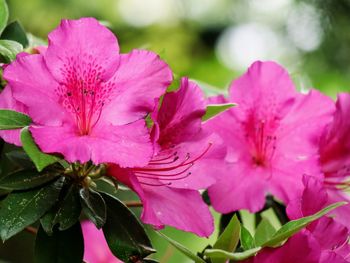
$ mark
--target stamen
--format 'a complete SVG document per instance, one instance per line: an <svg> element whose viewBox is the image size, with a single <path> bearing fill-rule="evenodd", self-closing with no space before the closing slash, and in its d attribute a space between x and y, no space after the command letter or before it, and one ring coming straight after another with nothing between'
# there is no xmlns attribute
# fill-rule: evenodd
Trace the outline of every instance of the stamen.
<svg viewBox="0 0 350 263"><path fill-rule="evenodd" d="M194 164L192 163L189 165L183 170L177 173L171 174L162 174L156 173L140 172L139 172L134 173L138 175L138 177L144 177L142 176L144 175L148 175L158 177L172 177L183 174L185 172L189 170ZM140 173L140 176L139 175Z"/></svg>
<svg viewBox="0 0 350 263"><path fill-rule="evenodd" d="M174 178L166 178L167 181L174 181L186 178L191 175L191 172L190 172L185 175L180 177ZM138 178L154 179L158 179L158 176L154 177L147 176L143 176L137 175ZM160 179L162 179L161 177Z"/></svg>
<svg viewBox="0 0 350 263"><path fill-rule="evenodd" d="M175 156L177 156L177 152L174 153L164 158L158 159L152 159L151 162L155 162L162 161L172 158Z"/></svg>
<svg viewBox="0 0 350 263"><path fill-rule="evenodd" d="M141 184L142 184L150 186L168 186L172 184L170 183L164 183L156 184L148 183L140 181L138 182Z"/></svg>
<svg viewBox="0 0 350 263"><path fill-rule="evenodd" d="M252 161L258 166L267 166L270 162L275 154L276 146L276 142L277 138L273 134L273 130L270 129L271 123L267 120L257 120L253 112L249 121L242 123L243 126L246 131L246 138L251 147Z"/></svg>
<svg viewBox="0 0 350 263"><path fill-rule="evenodd" d="M63 106L74 115L77 127L81 135L85 135L89 134L100 118L103 106L108 102L110 93L114 87L114 84L108 83L104 83L100 77L103 73L103 69L96 62L92 57L86 54L82 54L78 57L71 57L67 58L67 63L60 69L65 78L63 82L59 84L55 91L61 98Z"/></svg>
<svg viewBox="0 0 350 263"><path fill-rule="evenodd" d="M165 168L135 168L134 171L168 171L173 170L180 167L187 165L191 163L193 163L203 157L208 151L212 145L210 142L208 146L203 153L194 159L189 162L186 162L190 159L190 155L191 154L187 153L185 158L184 161L179 164L179 165L167 167Z"/></svg>
<svg viewBox="0 0 350 263"><path fill-rule="evenodd" d="M158 180L173 181L180 180L186 178L191 175L191 172L188 172L190 168L194 165L196 161L203 157L209 150L213 143L209 143L208 145L201 154L192 159L190 154L186 152L185 158L179 164L175 165L175 162L180 159L177 152L174 153L165 157L151 160L148 166L143 168L133 168L134 174L140 179L140 183L148 185L157 186L169 185L168 183L162 184L155 183L155 184L148 182L153 180L158 181ZM159 165L166 166L164 167L153 167ZM146 183L143 179L147 179ZM171 161L166 161L172 159ZM171 165L167 167L166 165ZM168 173L172 171L172 173Z"/></svg>

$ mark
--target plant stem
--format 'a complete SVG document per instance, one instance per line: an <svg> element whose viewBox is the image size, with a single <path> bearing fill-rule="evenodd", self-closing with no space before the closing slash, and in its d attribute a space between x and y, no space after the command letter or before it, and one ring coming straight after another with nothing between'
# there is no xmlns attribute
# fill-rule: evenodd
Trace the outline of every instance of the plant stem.
<svg viewBox="0 0 350 263"><path fill-rule="evenodd" d="M36 228L29 226L25 228L25 231L34 235L36 235L38 231Z"/></svg>
<svg viewBox="0 0 350 263"><path fill-rule="evenodd" d="M125 201L124 204L128 207L141 207L144 205L139 201Z"/></svg>

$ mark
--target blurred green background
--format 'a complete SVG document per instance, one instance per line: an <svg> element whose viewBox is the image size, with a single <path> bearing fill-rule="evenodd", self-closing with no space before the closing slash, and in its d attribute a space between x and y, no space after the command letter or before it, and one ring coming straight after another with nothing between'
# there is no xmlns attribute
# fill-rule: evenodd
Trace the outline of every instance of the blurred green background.
<svg viewBox="0 0 350 263"><path fill-rule="evenodd" d="M11 16L10 21L18 19L27 31L46 40L47 33L57 26L62 18L77 18L85 16L92 16L106 23L117 34L122 52L127 52L134 48L145 48L158 52L167 62L178 76L186 75L208 87L215 87L219 89L226 89L232 79L240 75L255 60L274 60L285 66L291 74L299 90L307 90L312 86L335 98L337 92L349 91L350 83L350 0L299 1L295 0L87 0L8 0ZM4 245L0 245L0 257L13 263L30 263L33 238L29 233L23 233ZM168 228L165 233L194 250L201 250L215 238L215 232L210 240L200 239L191 234L185 233ZM153 236L154 247L159 251L156 256L162 263L190 262L158 238ZM8 260L15 254L18 260Z"/></svg>

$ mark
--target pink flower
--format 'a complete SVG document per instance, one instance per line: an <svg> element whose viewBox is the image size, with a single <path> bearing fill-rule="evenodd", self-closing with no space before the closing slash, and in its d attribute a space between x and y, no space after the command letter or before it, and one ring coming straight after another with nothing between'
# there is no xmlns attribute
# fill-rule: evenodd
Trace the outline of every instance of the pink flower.
<svg viewBox="0 0 350 263"><path fill-rule="evenodd" d="M338 223L331 218L324 217L311 224L305 229L291 237L284 245L278 248L265 248L255 257L244 262L249 263L292 263L296 262L311 263L315 262L322 263L343 263L350 262L350 246L348 243L349 231L342 225ZM314 177L304 176L303 181L305 188L301 195L296 199L290 202L287 208L288 216L292 219L296 219L313 214L317 212L324 207L327 201L327 194L323 186L321 181Z"/></svg>
<svg viewBox="0 0 350 263"><path fill-rule="evenodd" d="M319 263L321 249L315 239L310 233L306 232L302 232L295 235L288 240L283 246L276 248L265 248L254 257L243 262L245 263L298 263L296 262L305 263Z"/></svg>
<svg viewBox="0 0 350 263"><path fill-rule="evenodd" d="M306 232L316 240L321 250L320 255L320 262L350 262L350 245L348 244L348 240L350 233L348 229L343 225L337 222L336 218L322 217L322 218L312 223L303 231ZM322 181L314 177L304 176L303 181L305 188L301 195L297 198L291 201L287 207L287 213L290 219L296 219L314 214L326 206L329 202L327 192Z"/></svg>
<svg viewBox="0 0 350 263"><path fill-rule="evenodd" d="M237 103L238 105L207 123L208 128L220 135L228 146L227 162L230 166L231 173L222 177L220 181L209 188L209 194L212 204L216 210L222 213L243 209L248 209L252 212L256 212L262 208L265 202L265 194L271 193L286 203L293 196L293 192L303 188L301 178L303 174L316 175L321 173L318 162L317 146L320 130L330 120L334 105L331 99L314 90L305 95L301 94L296 91L288 74L281 66L272 62L255 62L244 75L231 84L229 101ZM225 102L223 96L211 99L220 102Z"/></svg>
<svg viewBox="0 0 350 263"><path fill-rule="evenodd" d="M87 263L122 263L122 261L118 259L114 256L110 250L106 241L103 234L103 231L96 228L94 224L88 221L84 221L81 225L82 225L82 229L84 238L84 261Z"/></svg>
<svg viewBox="0 0 350 263"><path fill-rule="evenodd" d="M166 225L173 226L182 230L193 232L200 236L209 236L213 230L213 220L208 208L203 201L198 189L203 189L214 183L216 174L224 171L223 161L226 149L220 146L221 142L217 136L207 133L201 126L201 118L205 113L206 105L202 92L198 86L183 77L179 90L165 95L161 108L153 114L155 124L152 132L157 151L147 166L128 169L123 169L115 165L109 167L109 173L134 190L139 196L143 204L142 221L153 225L158 229Z"/></svg>
<svg viewBox="0 0 350 263"><path fill-rule="evenodd" d="M329 203L334 203L340 201L350 201L349 196L344 192L349 189L350 184L349 180L350 172L350 118L349 120L350 112L350 94L344 93L339 95L336 104L336 110L332 121L324 130L320 143L320 160L322 171L324 175L324 186L327 190L329 198ZM336 215L336 220L346 225L350 228L349 220L348 219L350 215L350 205L346 205L336 209L333 213Z"/></svg>
<svg viewBox="0 0 350 263"><path fill-rule="evenodd" d="M127 54L119 54L118 42L113 33L101 25L94 18L83 18L78 20L63 20L58 28L49 34L49 44L47 50L41 53L18 58L5 69L4 77L11 86L14 98L25 106L34 123L30 130L36 142L43 151L49 153L60 153L70 162L78 161L85 162L91 160L96 164L104 162L113 162L125 167L147 164L152 154L152 144L149 138L149 133L145 125L144 117L153 110L156 101L165 91L172 79L171 71L165 63L155 54L149 51L135 50Z"/></svg>

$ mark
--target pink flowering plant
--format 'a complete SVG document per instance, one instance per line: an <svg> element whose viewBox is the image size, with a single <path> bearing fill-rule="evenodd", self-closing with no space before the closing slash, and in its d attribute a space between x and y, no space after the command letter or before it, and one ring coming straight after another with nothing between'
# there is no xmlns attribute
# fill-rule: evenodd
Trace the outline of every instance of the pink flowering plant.
<svg viewBox="0 0 350 263"><path fill-rule="evenodd" d="M299 92L285 69L274 61L255 61L244 74L233 81L229 88L228 96L220 95L208 97L199 85L187 77L173 80L173 73L167 63L152 51L135 49L128 53L120 53L117 36L95 18L65 19L49 34L47 44L37 44L29 41L25 32L17 21L7 25L8 9L4 0L1 7L0 32L4 32L0 41L1 82L0 105L0 238L4 242L24 230L36 235L34 253L36 263L58 262L78 263L157 262L152 256L156 251L149 237L149 232L154 232L196 263L252 262L257 263L277 262L336 263L350 262L349 237L350 233L348 196L350 168L350 94L340 93L336 101L313 89L306 93ZM214 232L214 210L220 217L219 235L201 251L194 252L160 232L166 225L208 239Z"/></svg>

